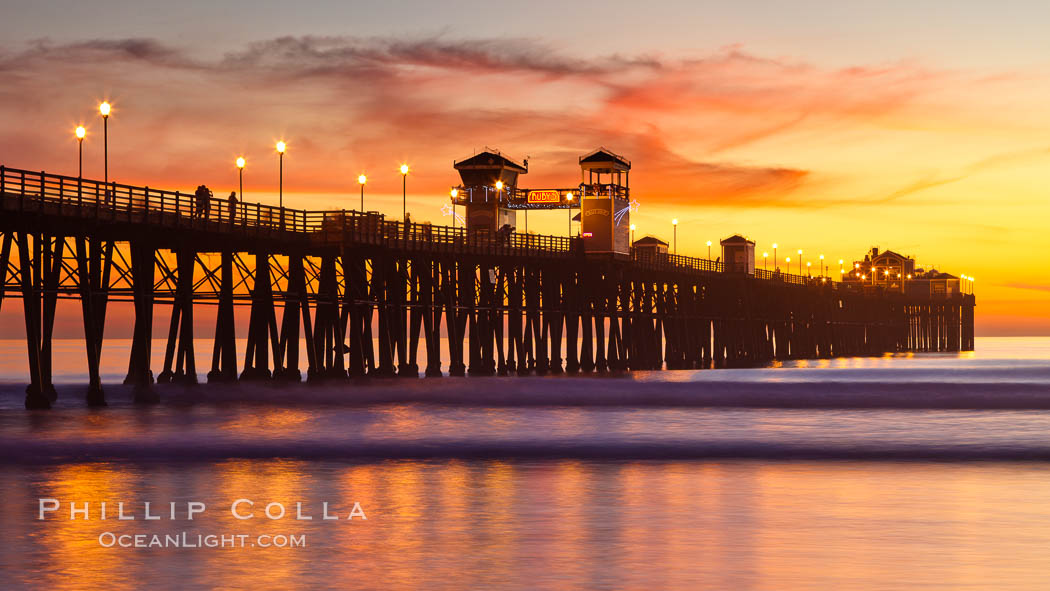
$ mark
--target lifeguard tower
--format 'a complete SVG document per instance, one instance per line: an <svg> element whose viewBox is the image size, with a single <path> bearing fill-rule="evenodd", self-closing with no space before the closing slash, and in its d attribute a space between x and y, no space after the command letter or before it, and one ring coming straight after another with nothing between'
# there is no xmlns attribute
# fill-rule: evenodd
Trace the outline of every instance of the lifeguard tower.
<svg viewBox="0 0 1050 591"><path fill-rule="evenodd" d="M469 158L454 163L454 168L459 172L462 184L453 190L453 203L464 206L466 210L465 220L467 229L471 231L485 231L494 232L505 225L516 227L515 211L507 206L517 194L518 175L528 173L527 160L520 165L497 150L487 149Z"/></svg>
<svg viewBox="0 0 1050 591"><path fill-rule="evenodd" d="M631 164L629 160L602 147L580 158L581 176L580 192L581 228L585 251L589 253L603 253L627 255L630 251L629 229L630 225L629 174ZM602 175L608 175L604 180Z"/></svg>

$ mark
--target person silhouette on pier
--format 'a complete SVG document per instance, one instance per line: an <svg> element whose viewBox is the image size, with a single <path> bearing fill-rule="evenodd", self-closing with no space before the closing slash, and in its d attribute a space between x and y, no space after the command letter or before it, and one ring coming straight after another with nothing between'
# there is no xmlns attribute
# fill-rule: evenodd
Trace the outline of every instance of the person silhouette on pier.
<svg viewBox="0 0 1050 591"><path fill-rule="evenodd" d="M237 196L235 191L231 191L231 192L227 200L228 204L228 215L231 225L234 221L236 216L236 210L238 202Z"/></svg>
<svg viewBox="0 0 1050 591"><path fill-rule="evenodd" d="M203 184L197 187L195 194L195 199L193 216L194 218L201 217L206 219L208 216L210 201L212 194L210 190Z"/></svg>
<svg viewBox="0 0 1050 591"><path fill-rule="evenodd" d="M191 217L197 218L202 210L203 204L204 185L199 185L196 189L194 195L193 210L192 208Z"/></svg>
<svg viewBox="0 0 1050 591"><path fill-rule="evenodd" d="M209 217L211 201L212 201L213 195L210 189L205 186L205 193L203 199L203 203L202 216L205 220Z"/></svg>

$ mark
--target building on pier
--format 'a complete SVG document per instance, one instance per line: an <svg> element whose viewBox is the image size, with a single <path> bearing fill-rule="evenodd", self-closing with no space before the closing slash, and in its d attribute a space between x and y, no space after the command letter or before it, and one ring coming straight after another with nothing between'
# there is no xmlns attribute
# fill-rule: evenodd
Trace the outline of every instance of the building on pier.
<svg viewBox="0 0 1050 591"><path fill-rule="evenodd" d="M516 219L515 210L506 206L515 196L518 190L518 176L529 172L527 159L520 164L496 150L486 148L481 152L461 161L454 162L454 167L460 174L462 185L456 188L452 202L463 205L466 209L466 227L472 231L479 230L493 232L505 226L516 229Z"/></svg>
<svg viewBox="0 0 1050 591"><path fill-rule="evenodd" d="M645 258L654 258L661 255L666 256L669 251L669 244L653 236L645 236L637 240L633 244L633 251L639 256Z"/></svg>
<svg viewBox="0 0 1050 591"><path fill-rule="evenodd" d="M914 258L889 250L882 251L877 247L872 247L862 260L854 261L852 270L844 270L842 281L849 284L879 287L891 292L904 293L911 296L936 298L951 297L961 294L959 277L933 269L926 270L918 266Z"/></svg>
<svg viewBox="0 0 1050 591"><path fill-rule="evenodd" d="M755 243L738 234L720 241L722 252L723 270L728 273L741 273L755 275Z"/></svg>

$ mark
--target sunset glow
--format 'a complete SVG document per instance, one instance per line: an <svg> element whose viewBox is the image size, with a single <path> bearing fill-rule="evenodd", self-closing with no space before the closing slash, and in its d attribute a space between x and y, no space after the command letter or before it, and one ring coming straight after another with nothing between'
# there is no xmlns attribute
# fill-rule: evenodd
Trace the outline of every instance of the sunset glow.
<svg viewBox="0 0 1050 591"><path fill-rule="evenodd" d="M669 241L671 216L682 220L679 253L704 256L706 240L741 233L772 252L774 237L790 251L817 249L851 262L875 245L916 257L919 265L950 271L966 267L983 276L977 327L982 334L1050 333L1050 282L1043 276L1040 253L1050 249L1050 239L1040 225L1050 212L1045 190L1050 114L1045 107L1050 81L1045 64L1024 59L1020 46L1033 40L1022 31L1003 48L975 57L973 40L945 39L941 45L900 32L858 33L855 24L784 12L781 19L805 30L827 26L856 41L830 53L815 33L788 45L764 28L748 29L724 8L730 27L705 25L713 41L668 21L653 23L616 51L609 43L536 38L526 22L566 20L547 7L508 31L514 42L496 42L466 25L445 36L408 35L396 29L388 36L285 36L243 29L218 49L192 50L160 30L142 32L143 40L94 41L69 32L37 46L6 41L7 92L36 97L32 110L8 100L0 109L7 124L0 137L0 159L6 165L33 169L47 163L68 132L62 126L92 110L92 97L111 92L121 103L119 141L110 141L110 162L120 181L175 189L233 181L222 170L231 149L261 157L275 133L296 138L296 165L284 173L285 202L293 207L340 208L354 197L342 179L362 169L390 170L390 162L412 161L413 186L407 207L417 213L436 211L456 177L450 163L490 145L531 160L519 185L529 189L575 184L577 156L603 144L632 159L631 193L644 207L631 220ZM398 215L397 169L369 178L370 206L390 215ZM257 200L276 199L278 170L266 167L253 172L253 192ZM565 227L560 216L531 215L530 232L557 233ZM101 178L101 159L85 146L84 175ZM682 4L676 21L689 22L699 9ZM462 92L466 88L499 88L499 92ZM178 87L200 88L202 92L172 93ZM583 8L565 7L566 14L579 15ZM973 16L972 23L998 19Z"/></svg>

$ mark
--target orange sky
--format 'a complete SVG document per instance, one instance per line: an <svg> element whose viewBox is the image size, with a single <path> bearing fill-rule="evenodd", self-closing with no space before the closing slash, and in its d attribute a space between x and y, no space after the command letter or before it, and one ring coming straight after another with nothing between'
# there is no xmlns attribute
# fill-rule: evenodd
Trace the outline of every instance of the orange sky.
<svg viewBox="0 0 1050 591"><path fill-rule="evenodd" d="M1050 241L1044 228L1050 209L1045 179L1050 156L1050 68L940 66L916 60L834 66L729 47L702 53L577 56L573 51L537 41L286 37L243 45L218 57L202 57L156 40L40 42L0 52L0 164L76 174L75 124L86 124L85 175L101 177L101 126L94 107L105 97L115 106L110 123L110 176L122 182L185 190L206 182L218 195L236 187L235 156L246 155L245 190L247 200L276 201L275 139L286 140L285 204L306 208L356 207L358 173L368 173L367 206L392 215L400 211L400 161L410 163L409 208L415 219L448 223L439 213L450 186L458 182L451 163L487 145L531 161L524 187L565 186L578 182L577 157L601 144L632 159L632 192L642 206L633 219L639 231L670 239L670 218L679 218L679 253L706 256L705 242L741 232L756 241L759 253L778 241L781 255L802 248L808 255L851 260L875 245L915 256L920 265L976 276L978 334L1050 334L1050 281L1044 277ZM530 215L529 230L565 233L564 212Z"/></svg>

